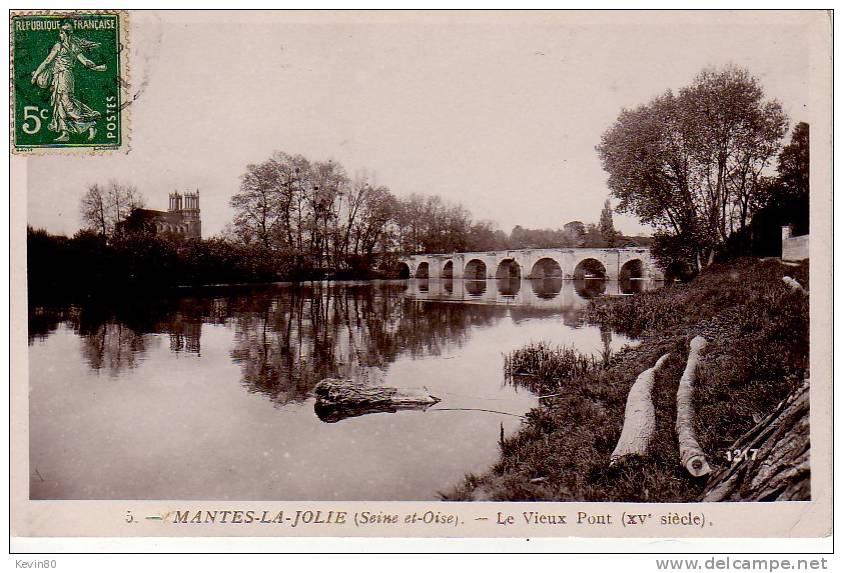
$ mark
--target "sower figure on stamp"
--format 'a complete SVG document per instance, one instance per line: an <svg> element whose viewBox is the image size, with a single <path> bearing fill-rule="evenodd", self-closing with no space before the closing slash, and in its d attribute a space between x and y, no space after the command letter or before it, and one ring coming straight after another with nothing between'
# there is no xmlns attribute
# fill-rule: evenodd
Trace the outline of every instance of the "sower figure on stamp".
<svg viewBox="0 0 843 573"><path fill-rule="evenodd" d="M66 23L60 28L59 41L55 44L46 58L32 74L32 82L42 88L50 87L51 91L50 103L53 110L53 115L48 127L52 131L60 133L54 141L61 142L69 141L69 132L82 133L89 132L89 141L96 135L96 122L101 116L100 112L92 109L83 103L74 96L74 67L76 60L90 70L101 72L106 70L105 64L97 65L82 53L99 46L99 44L74 35L72 24Z"/></svg>

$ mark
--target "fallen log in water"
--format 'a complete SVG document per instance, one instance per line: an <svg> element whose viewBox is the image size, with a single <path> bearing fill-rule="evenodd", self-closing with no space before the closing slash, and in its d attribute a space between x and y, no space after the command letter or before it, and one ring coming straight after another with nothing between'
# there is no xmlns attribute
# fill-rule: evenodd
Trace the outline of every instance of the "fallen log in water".
<svg viewBox="0 0 843 573"><path fill-rule="evenodd" d="M318 383L314 390L316 397L315 412L321 420L331 423L347 418L380 412L393 412L410 409L425 409L439 402L439 398L433 396L425 389L385 387L371 385L347 379L339 379L327 378Z"/></svg>
<svg viewBox="0 0 843 573"><path fill-rule="evenodd" d="M677 407L676 428L681 464L695 477L700 477L710 473L711 469L701 448L696 438L693 423L694 416L693 399L693 387L696 377L701 352L707 344L706 339L697 335L690 343L690 350L685 370L680 380L677 392Z"/></svg>
<svg viewBox="0 0 843 573"><path fill-rule="evenodd" d="M731 448L733 458L731 466L712 474L699 501L792 501L811 500L810 477L809 380L806 381L795 390L768 415L734 443Z"/></svg>
<svg viewBox="0 0 843 573"><path fill-rule="evenodd" d="M656 373L670 355L666 354L659 358L654 366L644 371L639 375L631 388L627 398L623 428L618 442L610 457L610 466L613 465L626 455L642 455L646 452L655 429L655 410L652 400L651 395Z"/></svg>

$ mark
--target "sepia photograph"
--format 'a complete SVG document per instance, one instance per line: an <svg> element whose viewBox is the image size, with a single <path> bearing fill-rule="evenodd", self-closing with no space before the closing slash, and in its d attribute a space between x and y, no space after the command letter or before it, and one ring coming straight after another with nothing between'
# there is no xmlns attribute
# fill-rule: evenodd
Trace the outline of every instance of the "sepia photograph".
<svg viewBox="0 0 843 573"><path fill-rule="evenodd" d="M633 502L648 535L683 536L702 527L715 536L727 520L707 517L709 502L765 502L793 517L821 502L812 532L830 531L831 327L830 14L822 11L357 12L78 10L10 13L12 201L25 214L11 243L24 264L12 302L26 336L21 379L13 379L12 417L22 474L12 493L35 512L42 502L156 501L159 505L113 505L110 519L179 535L196 526L284 524L284 536L321 524L388 526L415 523L468 536L470 527L545 527L539 535L631 535ZM399 505L342 506L342 502L424 502L425 512L403 511ZM730 534L777 526L766 508L762 524L729 523Z"/></svg>

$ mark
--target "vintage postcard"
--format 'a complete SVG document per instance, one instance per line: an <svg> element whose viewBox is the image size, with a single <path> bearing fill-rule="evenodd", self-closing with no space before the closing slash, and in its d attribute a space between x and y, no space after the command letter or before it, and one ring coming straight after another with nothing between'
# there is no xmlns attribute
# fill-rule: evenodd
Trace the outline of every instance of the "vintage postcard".
<svg viewBox="0 0 843 573"><path fill-rule="evenodd" d="M103 11L10 13L11 240L12 244L11 500L13 549L35 550L51 538L182 538L209 537L559 539L558 551L583 538L828 538L831 534L831 278L831 13L823 11L475 11Z"/></svg>

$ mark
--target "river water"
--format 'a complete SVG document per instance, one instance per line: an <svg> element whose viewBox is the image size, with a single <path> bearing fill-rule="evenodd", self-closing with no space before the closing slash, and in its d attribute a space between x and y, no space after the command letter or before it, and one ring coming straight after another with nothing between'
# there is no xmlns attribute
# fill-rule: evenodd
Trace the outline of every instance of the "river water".
<svg viewBox="0 0 843 573"><path fill-rule="evenodd" d="M368 500L429 500L458 483L466 472L484 472L497 461L499 432L509 435L518 429L523 415L538 403L534 394L504 381L503 355L534 340L569 346L598 355L606 344L617 350L628 340L583 323L582 315L588 297L648 288L645 282L624 286L605 281L519 280L413 280L406 281L315 283L261 287L208 289L178 297L106 307L76 306L31 309L29 322L30 416L30 498L39 499ZM426 410L379 413L323 421L314 410L313 386L325 377L346 377L394 387L424 387L443 401Z"/></svg>

